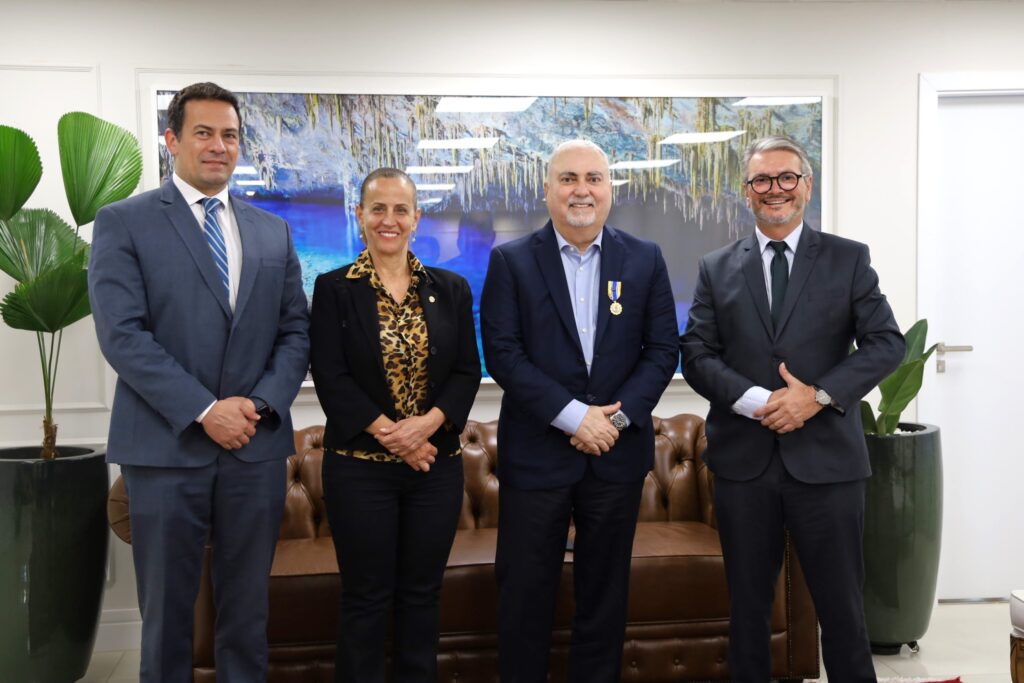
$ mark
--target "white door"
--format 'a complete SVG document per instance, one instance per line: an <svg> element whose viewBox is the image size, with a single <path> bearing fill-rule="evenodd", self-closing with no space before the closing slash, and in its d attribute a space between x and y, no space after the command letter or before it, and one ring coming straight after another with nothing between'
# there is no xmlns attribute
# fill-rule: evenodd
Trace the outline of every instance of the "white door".
<svg viewBox="0 0 1024 683"><path fill-rule="evenodd" d="M944 373L938 373L936 361L929 362L918 404L918 420L941 427L944 462L944 525L938 585L938 599L1006 598L1011 590L1024 587L1024 361L1021 354L1024 327L1024 94L1012 92L945 96L940 89L932 112L922 111L920 202L918 246L918 314L930 320L929 342L974 346L970 353L947 353Z"/></svg>

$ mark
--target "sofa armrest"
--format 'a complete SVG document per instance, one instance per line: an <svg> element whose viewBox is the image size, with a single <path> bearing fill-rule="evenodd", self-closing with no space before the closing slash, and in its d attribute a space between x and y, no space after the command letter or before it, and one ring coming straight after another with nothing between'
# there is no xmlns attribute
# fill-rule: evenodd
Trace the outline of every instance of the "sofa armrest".
<svg viewBox="0 0 1024 683"><path fill-rule="evenodd" d="M126 487L122 477L118 477L109 491L107 504L107 516L109 525L116 536L126 543L131 544L131 530L130 526L128 497Z"/></svg>

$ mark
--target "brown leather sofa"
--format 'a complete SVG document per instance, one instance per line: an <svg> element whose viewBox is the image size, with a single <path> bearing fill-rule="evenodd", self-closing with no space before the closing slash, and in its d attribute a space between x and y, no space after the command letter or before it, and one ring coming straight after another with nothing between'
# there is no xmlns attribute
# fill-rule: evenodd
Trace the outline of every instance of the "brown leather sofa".
<svg viewBox="0 0 1024 683"><path fill-rule="evenodd" d="M622 680L628 682L727 681L728 615L727 589L712 500L713 477L700 458L705 446L703 420L691 414L656 420L656 465L645 481L639 523L634 543ZM289 459L286 507L272 572L268 634L270 649L269 683L326 683L333 680L334 637L340 582L321 492L322 427L312 427L295 432L296 454ZM463 433L465 481L463 510L445 576L442 596L439 664L440 680L453 683L497 683L496 584L493 571L498 515L496 424L470 422ZM797 680L819 676L816 615L796 558L787 548L784 567L777 585L772 621L773 678ZM194 666L196 683L215 682L213 651L214 610L207 562L195 611ZM567 552L556 616L551 658L551 681L564 681L573 606L571 572L572 554ZM120 478L111 490L108 512L112 529L130 543L126 493Z"/></svg>

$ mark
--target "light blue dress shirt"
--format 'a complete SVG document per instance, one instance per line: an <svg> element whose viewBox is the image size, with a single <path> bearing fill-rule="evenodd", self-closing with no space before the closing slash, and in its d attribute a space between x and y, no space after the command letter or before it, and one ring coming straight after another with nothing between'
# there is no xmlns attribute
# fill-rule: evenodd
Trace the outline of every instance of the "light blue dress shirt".
<svg viewBox="0 0 1024 683"><path fill-rule="evenodd" d="M578 337L580 341L588 373L592 365L599 304L601 299L601 285L600 278L603 229L582 254L555 229L555 234L570 296ZM551 423L554 427L573 435L583 420L589 405L573 398Z"/></svg>

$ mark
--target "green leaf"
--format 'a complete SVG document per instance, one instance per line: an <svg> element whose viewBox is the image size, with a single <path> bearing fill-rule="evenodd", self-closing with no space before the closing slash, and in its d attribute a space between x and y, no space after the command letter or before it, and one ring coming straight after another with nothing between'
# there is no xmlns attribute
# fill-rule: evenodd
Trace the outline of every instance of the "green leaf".
<svg viewBox="0 0 1024 683"><path fill-rule="evenodd" d="M919 319L904 335L906 342L906 349L903 361L904 364L921 356L924 350L928 329L928 324L927 319Z"/></svg>
<svg viewBox="0 0 1024 683"><path fill-rule="evenodd" d="M869 403L863 400L859 403L863 427L863 431L868 434L875 434L878 430L873 411Z"/></svg>
<svg viewBox="0 0 1024 683"><path fill-rule="evenodd" d="M925 363L931 355L937 348L938 344L936 343L931 346L927 351L922 354L921 359Z"/></svg>
<svg viewBox="0 0 1024 683"><path fill-rule="evenodd" d="M902 412L916 396L920 389L923 381L924 361L919 358L901 366L883 381L879 386L882 397L878 407L881 414L895 415L897 420Z"/></svg>
<svg viewBox="0 0 1024 683"><path fill-rule="evenodd" d="M76 256L35 279L18 285L13 292L9 293L0 304L0 312L6 324L13 328L39 332L56 332L90 315L87 286L87 273L84 260L80 256Z"/></svg>
<svg viewBox="0 0 1024 683"><path fill-rule="evenodd" d="M31 280L69 259L77 253L88 253L88 244L76 235L73 229L55 213L46 209L26 209L19 212L9 221L0 221L0 269L19 282Z"/></svg>
<svg viewBox="0 0 1024 683"><path fill-rule="evenodd" d="M879 434L884 435L890 435L894 433L898 425L900 414L888 414L881 417L881 420L879 424Z"/></svg>
<svg viewBox="0 0 1024 683"><path fill-rule="evenodd" d="M34 191L40 180L42 173L42 165L36 145L30 136L18 129L0 125L0 220L8 220L18 212Z"/></svg>
<svg viewBox="0 0 1024 683"><path fill-rule="evenodd" d="M129 197L141 179L142 161L141 149L135 137L125 129L86 113L72 112L63 116L58 123L58 138L62 170L66 194L76 225L81 226L93 221L98 210L107 204Z"/></svg>

